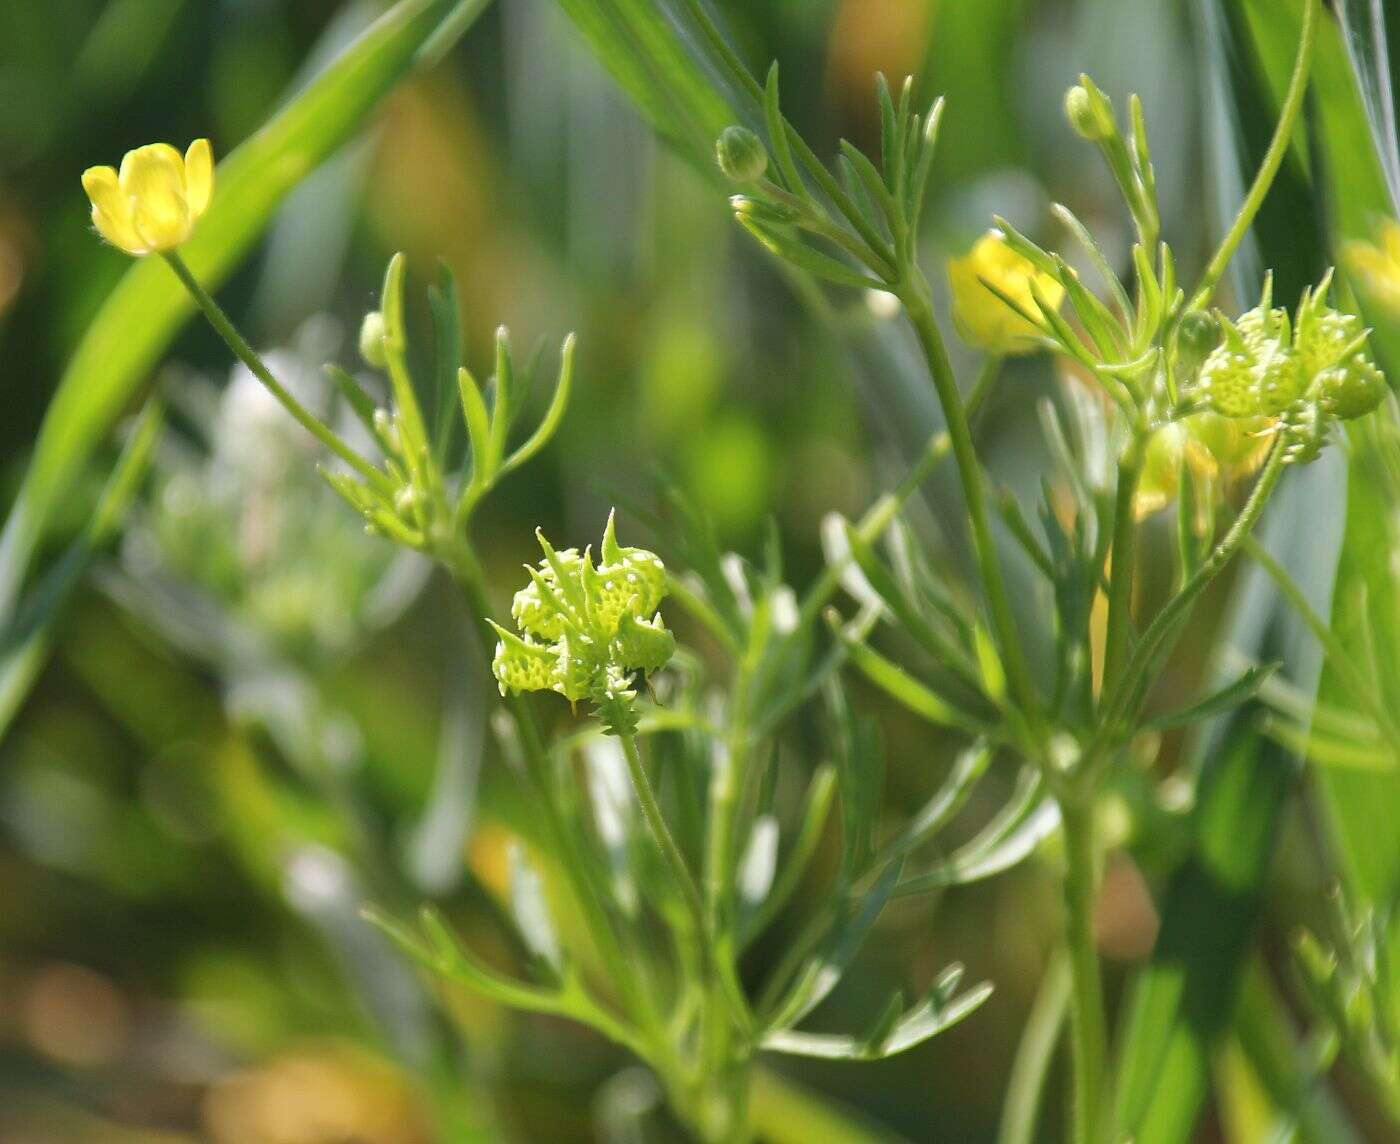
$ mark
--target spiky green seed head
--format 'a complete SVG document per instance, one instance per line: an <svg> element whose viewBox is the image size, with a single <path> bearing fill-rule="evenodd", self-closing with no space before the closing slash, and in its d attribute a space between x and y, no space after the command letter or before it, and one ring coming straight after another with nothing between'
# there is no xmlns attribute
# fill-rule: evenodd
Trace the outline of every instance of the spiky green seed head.
<svg viewBox="0 0 1400 1144"><path fill-rule="evenodd" d="M1384 373L1367 358L1357 354L1344 363L1322 371L1315 380L1313 386L1319 404L1328 415L1343 420L1350 420L1366 415L1378 407L1385 398L1388 388Z"/></svg>
<svg viewBox="0 0 1400 1144"><path fill-rule="evenodd" d="M521 638L492 623L499 637L492 663L492 672L498 683L501 693L544 690L552 687L557 665L557 653L552 649Z"/></svg>
<svg viewBox="0 0 1400 1144"><path fill-rule="evenodd" d="M750 183L761 177L767 168L768 156L764 145L754 132L742 126L732 125L722 131L716 142L716 157L718 165L724 176L735 183Z"/></svg>
<svg viewBox="0 0 1400 1144"><path fill-rule="evenodd" d="M676 647L674 636L666 629L659 613L650 621L637 619L630 615L623 615L615 645L621 662L627 668L649 674L664 666L671 659Z"/></svg>
<svg viewBox="0 0 1400 1144"><path fill-rule="evenodd" d="M1270 415L1280 414L1300 396L1305 388L1306 380L1295 354L1280 343L1275 343L1261 354L1254 368L1254 391L1256 402L1255 412Z"/></svg>
<svg viewBox="0 0 1400 1144"><path fill-rule="evenodd" d="M1254 367L1256 363L1255 355L1245 349L1232 349L1228 342L1219 346L1209 354L1202 366L1197 385L1200 395L1210 408L1226 417L1238 418L1252 416L1258 412L1258 399L1255 389Z"/></svg>
<svg viewBox="0 0 1400 1144"><path fill-rule="evenodd" d="M599 695L604 691L607 677L606 649L601 647L586 636L574 634L562 638L554 645L557 655L550 687L573 703Z"/></svg>
<svg viewBox="0 0 1400 1144"><path fill-rule="evenodd" d="M1240 316L1235 325L1250 350L1257 354L1263 352L1279 341L1288 342L1291 323L1287 311L1279 308L1261 306L1248 311Z"/></svg>
<svg viewBox="0 0 1400 1144"><path fill-rule="evenodd" d="M585 698L595 703L631 698L630 677L638 671L648 674L664 666L675 652L675 638L667 631L657 609L666 592L666 572L661 560L648 550L618 545L611 516L601 544L602 564L595 569L591 551L556 550L540 535L545 557L537 567L527 568L532 582L515 594L511 613L523 637L497 629L501 639L493 669L503 690L554 690L574 703Z"/></svg>
<svg viewBox="0 0 1400 1144"><path fill-rule="evenodd" d="M555 554L556 561L564 573L564 580L560 580L554 565L548 559L542 560L537 568L530 569L531 583L516 593L512 605L512 616L520 630L547 642L559 639L569 625L569 601L582 593L581 572L583 561L577 549L569 548Z"/></svg>
<svg viewBox="0 0 1400 1144"><path fill-rule="evenodd" d="M1361 321L1356 315L1326 309L1299 322L1295 348L1305 374L1310 379L1337 364L1343 353L1366 332Z"/></svg>

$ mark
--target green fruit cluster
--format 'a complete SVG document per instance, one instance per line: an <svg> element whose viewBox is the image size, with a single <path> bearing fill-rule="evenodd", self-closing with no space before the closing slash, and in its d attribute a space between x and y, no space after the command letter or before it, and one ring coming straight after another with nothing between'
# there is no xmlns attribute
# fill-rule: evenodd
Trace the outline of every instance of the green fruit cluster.
<svg viewBox="0 0 1400 1144"><path fill-rule="evenodd" d="M1325 443L1331 421L1355 419L1374 410L1386 396L1387 381L1371 357L1366 344L1368 332L1355 315L1336 311L1327 302L1330 275L1316 289L1305 291L1294 316L1271 305L1271 283L1267 283L1260 304L1233 322L1219 314L1220 340L1202 362L1193 387L1201 404L1231 419L1267 417L1276 419L1284 436L1285 459L1298 464L1315 458Z"/></svg>
<svg viewBox="0 0 1400 1144"><path fill-rule="evenodd" d="M554 551L542 534L536 533L546 556L537 567L526 567L532 581L515 595L511 612L521 636L493 623L499 639L491 668L502 693L552 689L575 703L583 698L597 703L632 698L631 677L639 671L647 675L665 665L675 651L675 641L656 610L666 593L665 569L658 556L644 549L619 546L610 515L600 550L601 562L595 567L591 549Z"/></svg>

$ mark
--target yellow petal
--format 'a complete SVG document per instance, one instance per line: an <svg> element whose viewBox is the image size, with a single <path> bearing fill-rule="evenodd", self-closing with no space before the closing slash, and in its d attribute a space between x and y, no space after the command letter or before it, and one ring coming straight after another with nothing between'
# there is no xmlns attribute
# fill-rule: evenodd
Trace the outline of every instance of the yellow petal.
<svg viewBox="0 0 1400 1144"><path fill-rule="evenodd" d="M163 143L143 145L127 152L123 158L119 174L119 182L124 193L129 196L137 192L139 187L148 185L151 180L160 180L182 190L184 183L184 161L180 154L173 146Z"/></svg>
<svg viewBox="0 0 1400 1144"><path fill-rule="evenodd" d="M130 207L132 226L151 250L170 250L187 239L191 229L190 214L185 196L183 159L175 149L165 144L153 144L131 151L124 157L119 177L120 187Z"/></svg>
<svg viewBox="0 0 1400 1144"><path fill-rule="evenodd" d="M184 159L186 198L191 220L197 220L206 210L212 195L214 179L214 166L211 146L208 139L197 139L187 149Z"/></svg>
<svg viewBox="0 0 1400 1144"><path fill-rule="evenodd" d="M952 295L954 320L961 336L970 343L996 354L1016 354L1034 351L1039 330L988 288L989 282L1026 313L1035 314L1038 310L1032 289L1032 282L1049 305L1058 309L1065 291L1056 279L1040 270L1009 246L997 233L983 235L966 256L949 260L948 272Z"/></svg>
<svg viewBox="0 0 1400 1144"><path fill-rule="evenodd" d="M120 189L117 172L110 166L88 168L82 175L82 185L93 205L92 220L99 232L109 243L132 254L142 254L146 252L145 244L133 229L127 201Z"/></svg>

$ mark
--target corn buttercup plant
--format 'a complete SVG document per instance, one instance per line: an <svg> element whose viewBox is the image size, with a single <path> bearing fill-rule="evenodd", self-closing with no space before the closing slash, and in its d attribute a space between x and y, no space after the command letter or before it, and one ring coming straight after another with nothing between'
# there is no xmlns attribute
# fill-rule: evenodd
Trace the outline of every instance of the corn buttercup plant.
<svg viewBox="0 0 1400 1144"><path fill-rule="evenodd" d="M327 453L323 475L378 536L436 559L459 586L506 710L496 738L539 810L538 848L550 878L517 853L511 905L523 972L507 973L463 945L430 907L415 926L375 914L389 936L435 973L519 1009L572 1017L634 1053L654 1070L677 1116L703 1141L751 1139L750 1075L760 1052L873 1061L916 1046L976 1009L991 986L961 987L961 966L942 972L912 1005L897 993L854 1032L816 1032L798 1027L835 989L888 901L986 877L1018 861L1058 827L1063 837L1067 960L1071 969L1074 1138L1082 1144L1110 1141L1107 1026L1093 924L1102 842L1096 823L1100 802L1144 732L1186 724L1252 696L1268 674L1258 668L1173 714L1147 715L1152 686L1196 602L1247 541L1285 471L1320 454L1334 424L1368 414L1388 393L1357 318L1332 308L1326 279L1286 312L1270 296L1235 317L1211 307L1217 286L1282 162L1306 89L1320 4L1308 0L1298 55L1271 146L1239 212L1189 294L1165 243L1142 108L1134 97L1125 131L1106 96L1085 76L1065 99L1069 123L1104 155L1135 229L1129 286L1083 224L1064 207L1055 210L1097 277L1093 288L1062 258L1002 221L949 270L955 328L988 359L964 397L945 346L916 244L944 105L915 110L910 80L896 92L879 79L879 162L844 141L832 171L782 116L776 67L759 87L696 5L689 5L733 79L762 102L766 138L734 125L715 144L737 221L776 257L837 287L880 291L896 300L911 325L946 420L902 481L856 522L828 526L828 569L800 594L786 583L776 544L757 565L718 551L702 522L684 516L672 568L649 550L622 546L610 516L597 549L541 545L505 616L472 545L473 511L504 477L545 447L565 413L572 385L573 338L564 341L556 389L542 421L516 444L523 383L502 330L487 385L464 367L450 277L431 289L435 407L426 415L408 353L404 259L391 260L378 308L363 321L361 356L388 379L385 406L344 370L330 371L378 456L373 460L305 407L245 341L177 252L214 192L210 148L147 147L84 175L98 232L134 256L162 255L236 356ZM1014 498L991 491L970 423L1006 355L1051 350L1072 374L1061 412L1047 405L1043 421L1055 468L1035 530ZM966 739L943 782L906 824L881 831L882 760L876 727L851 707L841 669L852 669L929 721ZM977 579L952 584L901 518L904 503L948 455L958 471ZM832 808L840 801L841 863L763 980L748 981L742 955L799 898ZM1054 673L1039 677L1015 619L994 520L1047 586L1054 608ZM1134 583L1141 518L1175 498L1179 505L1177 584L1151 617L1135 613ZM775 775L796 744L793 716L817 706L830 733L786 833ZM932 857L933 844L995 761L1018 768L1009 797L970 842ZM686 615L723 655L722 669L677 642L662 616L663 602ZM907 672L871 644L882 624L898 629L924 653L921 670ZM1230 523L1216 526L1228 482L1254 481ZM860 606L849 618L830 608L843 586ZM579 724L551 737L568 703Z"/></svg>
<svg viewBox="0 0 1400 1144"><path fill-rule="evenodd" d="M715 34L714 48L765 107L766 144L747 128L732 126L718 142L719 167L742 188L731 200L737 221L774 255L836 286L879 290L897 298L917 338L946 420L877 527L853 527L832 551L836 570L857 565L862 615L838 628L852 666L919 714L1023 760L1035 778L1031 789L1057 815L1064 842L1066 939L1072 981L1073 1135L1082 1144L1117 1139L1107 1087L1108 1031L1092 924L1101 852L1095 811L1142 735L1225 711L1259 691L1268 671L1256 668L1178 712L1150 717L1146 707L1165 660L1202 593L1245 545L1284 473L1319 456L1336 424L1367 415L1389 395L1360 321L1330 304L1330 274L1288 311L1274 304L1268 282L1258 305L1234 317L1211 305L1220 281L1283 161L1306 89L1321 6L1309 0L1295 64L1272 141L1242 206L1193 287L1180 282L1177 260L1162 236L1155 177L1141 103L1133 96L1125 128L1107 96L1086 75L1068 91L1064 111L1075 132L1100 150L1125 204L1134 231L1131 283L1125 283L1088 229L1064 206L1054 208L1095 281L1003 220L949 269L954 325L963 339L987 352L989 365L965 398L954 377L915 244L943 102L920 115L912 108L910 80L896 93L879 77L880 162L842 141L834 172L821 163L780 113L776 67L761 91ZM1054 473L1036 531L1010 494L993 497L968 424L1002 356L1041 348L1056 354L1071 379L1065 395L1074 431L1052 405L1043 410ZM978 583L964 599L912 572L907 536L894 532L890 563L879 559L871 543L903 497L949 451L960 478ZM1055 606L1054 675L1037 679L1013 615L993 526L994 512L1046 583ZM1139 615L1133 595L1141 519L1175 498L1179 503L1178 572L1174 589L1155 614ZM870 610L914 639L933 666L916 678L868 646ZM1228 485L1258 473L1234 518L1217 526L1217 509ZM1099 608L1107 615L1101 637L1090 623Z"/></svg>
<svg viewBox="0 0 1400 1144"><path fill-rule="evenodd" d="M455 293L446 275L427 292L434 325L431 386L414 375L407 337L405 260L391 260L378 306L363 322L358 345L365 364L385 375L385 404L344 368L327 371L361 428L353 438L312 410L251 347L178 254L213 194L212 152L203 141L185 154L160 145L130 153L119 172L99 167L83 175L99 234L136 257L162 256L245 368L325 451L322 475L378 537L435 559L459 586L505 708L497 729L500 757L519 774L536 809L535 865L521 848L513 858L511 945L525 954L520 974L497 968L457 940L438 911L425 907L416 927L380 912L371 915L391 939L435 974L518 1009L573 1018L634 1053L654 1070L676 1114L700 1140L738 1142L753 1136L748 1096L754 1060L762 1052L852 1060L877 1060L916 1046L978 1008L991 986L963 987L960 965L943 970L911 1003L897 992L853 1032L812 1032L798 1027L837 986L891 896L987 876L1019 858L1044 831L1032 781L1023 782L981 832L909 881L903 875L964 805L996 750L994 705L975 708L968 726L983 729L915 817L887 838L878 832L882 763L874 725L854 713L835 670L846 652L816 656L818 624L840 581L835 568L800 596L785 583L775 545L760 568L717 550L701 522L690 520L677 544L685 569L668 569L652 551L622 545L610 516L597 549L556 548L537 533L543 556L505 608L496 609L470 534L474 510L502 478L545 447L565 413L572 385L573 338L565 340L555 392L541 421L517 439L524 387L504 331L496 339L493 374L484 386L463 366ZM740 958L798 899L838 797L842 829L841 866L763 981L746 981ZM829 752L805 768L807 790L785 832L776 776L793 713L820 702L831 731ZM677 644L660 611L669 596L728 657L714 677L701 657ZM846 541L867 545L890 525L908 484L877 503ZM565 700L581 722L552 738L545 730L566 717ZM426 409L420 391L438 396Z"/></svg>

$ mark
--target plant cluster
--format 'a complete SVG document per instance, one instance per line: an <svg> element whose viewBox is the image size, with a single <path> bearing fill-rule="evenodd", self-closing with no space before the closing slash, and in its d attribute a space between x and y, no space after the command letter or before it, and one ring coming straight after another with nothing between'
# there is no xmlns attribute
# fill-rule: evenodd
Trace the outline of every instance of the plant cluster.
<svg viewBox="0 0 1400 1144"><path fill-rule="evenodd" d="M1065 940L1071 983L1075 1140L1088 1144L1111 1140L1107 1024L1092 922L1104 849L1100 807L1144 733L1195 722L1254 696L1269 674L1258 666L1174 713L1149 715L1155 681L1199 597L1247 542L1287 467L1319 455L1333 424L1369 414L1389 392L1358 317L1332 308L1325 279L1288 314L1270 296L1235 319L1209 307L1223 272L1278 170L1302 101L1318 16L1313 0L1274 141L1239 214L1189 294L1165 241L1142 105L1134 97L1125 130L1107 97L1086 75L1066 95L1068 122L1101 152L1132 220L1131 283L1125 283L1087 227L1064 206L1054 209L1098 283L1003 220L949 269L955 327L988 361L966 397L950 362L917 244L944 104L915 111L912 79L895 92L879 77L880 148L874 159L844 140L832 171L782 116L776 66L761 91L764 135L735 124L715 141L718 168L741 188L730 201L738 223L782 262L835 286L877 290L897 300L916 339L946 422L902 482L856 523L833 522L826 573L801 593L787 584L775 545L758 566L717 550L702 523L687 518L668 568L653 551L620 545L610 516L597 553L548 543L501 625L470 536L473 510L501 479L544 448L566 412L572 384L573 338L565 340L556 390L538 427L512 449L523 389L504 330L486 386L463 366L455 293L446 275L428 294L434 325L431 384L415 379L405 317L405 262L396 256L359 337L364 362L388 375L386 406L344 369L330 372L372 449L359 449L282 384L199 283L176 251L213 193L208 147L145 149L84 177L100 233L135 256L160 251L247 369L330 454L323 475L376 535L436 559L460 588L509 716L499 742L541 811L540 854L580 921L569 933L533 865L520 856L514 880L512 934L527 952L525 978L504 973L461 944L431 907L416 928L379 913L377 923L423 965L505 1004L585 1021L653 1067L679 1116L704 1141L746 1141L752 1058L765 1051L835 1059L877 1060L917 1045L978 1008L991 986L963 987L960 965L944 970L913 1005L896 993L855 1032L815 1032L797 1027L835 989L888 900L982 879L1017 862L1058 828L1064 841ZM1054 471L1033 525L1016 499L990 487L970 418L1009 355L1050 349L1068 374L1064 401L1042 411ZM911 819L888 831L881 824L882 761L875 726L853 709L842 678L847 668L965 742L945 781ZM900 515L905 502L948 455L958 469L976 578L954 584ZM743 953L794 902L839 797L841 864L764 981L746 981ZM1177 583L1165 603L1145 617L1134 594L1142 516L1174 498L1180 503ZM1025 554L1054 615L1052 671L1036 669L1014 609L996 524ZM831 734L795 816L785 823L775 778L797 715L820 703ZM1011 793L979 833L948 853L932 845L994 766L1015 768ZM1368 1046L1377 1040L1353 1013L1364 990L1308 955L1325 1010ZM587 703L598 722L551 739L536 691ZM678 643L659 612L667 597L723 652L721 669ZM1226 481L1259 472L1228 526L1215 527ZM885 625L919 649L909 671L873 645ZM843 586L859 606L853 617L831 607ZM739 85L754 83L720 43Z"/></svg>

